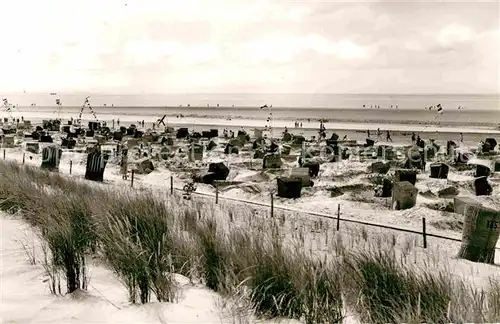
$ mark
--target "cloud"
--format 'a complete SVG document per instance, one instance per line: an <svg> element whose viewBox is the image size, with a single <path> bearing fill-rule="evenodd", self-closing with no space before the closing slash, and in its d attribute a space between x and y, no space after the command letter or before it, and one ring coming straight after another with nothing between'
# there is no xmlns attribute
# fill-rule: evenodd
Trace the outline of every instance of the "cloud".
<svg viewBox="0 0 500 324"><path fill-rule="evenodd" d="M248 91L281 92L462 92L466 91L499 92L498 52L500 43L497 14L500 5L496 2L471 2L415 1L388 2L382 1L285 2L265 0L246 1L204 0L118 0L74 2L59 0L30 1L26 0L8 1L0 0L3 14L0 31L4 46L0 56L0 68L4 77L0 80L0 88L8 91L64 89L68 91L169 92L235 92Z"/></svg>
<svg viewBox="0 0 500 324"><path fill-rule="evenodd" d="M243 44L243 49L249 61L253 60L260 61L267 60L281 62L291 62L297 55L307 51L313 51L321 55L333 56L342 60L357 59L361 59L367 57L369 52L368 48L355 44L349 40L340 40L336 42L322 36L316 35L298 36L287 34L282 34L278 35L269 35L260 39Z"/></svg>
<svg viewBox="0 0 500 324"><path fill-rule="evenodd" d="M438 40L441 45L446 47L451 46L457 43L463 43L469 41L474 37L474 33L470 27L465 26L455 23L451 23L453 24L448 25L442 29L437 36Z"/></svg>

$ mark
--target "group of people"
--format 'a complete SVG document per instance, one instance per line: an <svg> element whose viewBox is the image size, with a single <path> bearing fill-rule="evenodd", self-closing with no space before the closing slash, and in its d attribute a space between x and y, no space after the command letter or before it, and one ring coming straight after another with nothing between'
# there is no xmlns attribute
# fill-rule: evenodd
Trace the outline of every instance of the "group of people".
<svg viewBox="0 0 500 324"><path fill-rule="evenodd" d="M13 123L15 123L19 124L21 122L19 121L24 122L24 117L21 117L21 119L13 117L12 120Z"/></svg>
<svg viewBox="0 0 500 324"><path fill-rule="evenodd" d="M224 129L223 132L223 136L226 138L234 138L235 136L235 135L234 131L226 129Z"/></svg>
<svg viewBox="0 0 500 324"><path fill-rule="evenodd" d="M295 128L299 128L298 127L302 128L302 122L299 123L297 120L294 125L295 125Z"/></svg>
<svg viewBox="0 0 500 324"><path fill-rule="evenodd" d="M386 141L389 142L393 142L392 138L390 133L388 129L386 132ZM377 130L377 139L381 139L382 137L382 133L379 127ZM367 131L367 137L370 138L371 134L369 128Z"/></svg>
<svg viewBox="0 0 500 324"><path fill-rule="evenodd" d="M374 109L372 108L380 109L380 105L370 105L370 108ZM399 109L397 108L399 108L398 105L390 105L391 110L393 108ZM365 104L361 107L366 108L367 108L367 107Z"/></svg>
<svg viewBox="0 0 500 324"><path fill-rule="evenodd" d="M414 131L412 134L412 143L419 143L421 140L420 135L417 136Z"/></svg>

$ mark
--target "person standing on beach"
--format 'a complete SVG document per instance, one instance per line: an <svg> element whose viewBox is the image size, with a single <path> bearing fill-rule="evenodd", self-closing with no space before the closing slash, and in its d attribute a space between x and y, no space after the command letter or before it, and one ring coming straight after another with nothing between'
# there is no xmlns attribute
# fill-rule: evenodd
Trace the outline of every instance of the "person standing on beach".
<svg viewBox="0 0 500 324"><path fill-rule="evenodd" d="M381 137L381 132L379 127L377 130L377 139L380 139Z"/></svg>
<svg viewBox="0 0 500 324"><path fill-rule="evenodd" d="M368 128L367 133L367 137L370 138L370 131Z"/></svg>
<svg viewBox="0 0 500 324"><path fill-rule="evenodd" d="M126 148L122 146L121 151L122 153L120 166L121 168L122 179L125 180L127 180L128 158L128 148Z"/></svg>
<svg viewBox="0 0 500 324"><path fill-rule="evenodd" d="M463 134L461 131L460 136L460 142L464 143L463 142Z"/></svg>
<svg viewBox="0 0 500 324"><path fill-rule="evenodd" d="M390 134L389 130L387 130L386 135L386 139L387 143L388 141L393 142Z"/></svg>
<svg viewBox="0 0 500 324"><path fill-rule="evenodd" d="M412 143L415 143L416 137L416 135L414 131L412 134Z"/></svg>

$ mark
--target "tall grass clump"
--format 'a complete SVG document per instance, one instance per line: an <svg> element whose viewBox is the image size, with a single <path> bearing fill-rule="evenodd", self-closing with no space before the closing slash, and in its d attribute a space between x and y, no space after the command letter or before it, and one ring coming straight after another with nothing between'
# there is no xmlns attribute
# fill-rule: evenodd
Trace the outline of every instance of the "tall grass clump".
<svg viewBox="0 0 500 324"><path fill-rule="evenodd" d="M10 163L2 163L0 166L0 179L1 183L0 190L0 209L10 213L14 213L27 208L30 203L36 201L40 195L40 190L34 182L29 179L23 171L17 165Z"/></svg>
<svg viewBox="0 0 500 324"><path fill-rule="evenodd" d="M52 195L48 195L43 198L45 209L40 211L39 218L39 225L43 239L46 241L51 253L51 262L53 267L56 271L63 272L67 283L67 292L71 293L78 289L87 289L87 270L86 259L95 249L96 244L95 225L91 216L89 203L86 199L73 194L63 194L57 193Z"/></svg>
<svg viewBox="0 0 500 324"><path fill-rule="evenodd" d="M267 245L264 241L257 241L254 247L255 258L256 262L248 282L251 292L250 302L255 306L257 314L272 317L283 316L303 320L307 323L336 323L341 321L343 316L342 294L340 278L335 271L332 264L311 259L301 250L286 249L277 233L274 233Z"/></svg>
<svg viewBox="0 0 500 324"><path fill-rule="evenodd" d="M106 204L107 207L100 218L99 236L103 253L107 262L128 289L130 301L134 303L138 301L145 303L149 301L152 291L159 301L172 301L175 297L175 288L170 275L174 272L182 272L188 258L180 243L172 225L174 219L164 203L157 200L153 195L143 194L135 196L130 194L125 194L118 197L108 197Z"/></svg>
<svg viewBox="0 0 500 324"><path fill-rule="evenodd" d="M454 289L453 282L446 276L442 274L434 275L423 271L420 273L404 268L396 259L393 252L381 250L383 251L360 251L346 255L344 261L344 270L349 276L346 286L349 303L357 312L363 322L381 323L396 322L416 323L427 322L448 322L448 307L453 295Z"/></svg>
<svg viewBox="0 0 500 324"><path fill-rule="evenodd" d="M215 291L227 292L231 288L229 269L231 266L231 254L230 243L226 241L223 235L218 230L215 219L208 219L198 226L196 232L200 249L201 260L199 272L207 287Z"/></svg>
<svg viewBox="0 0 500 324"><path fill-rule="evenodd" d="M455 291L454 301L450 308L450 313L454 314L455 322L459 321L465 323L500 323L500 282L498 278L490 278L487 284L488 288L479 290L479 289L468 286L462 283L460 288L462 288Z"/></svg>
<svg viewBox="0 0 500 324"><path fill-rule="evenodd" d="M261 229L253 231L238 229L233 229L228 233L221 229L215 220L209 218L198 224L196 234L201 256L200 273L208 287L224 294L239 295L253 307L257 315L271 318L283 316L303 320L307 323L336 323L341 321L343 308L342 302L340 277L334 270L334 264L312 259L302 251L293 249L286 249L278 231L274 230L270 234Z"/></svg>
<svg viewBox="0 0 500 324"><path fill-rule="evenodd" d="M489 289L487 301L487 307L488 311L485 320L487 322L500 322L500 281L497 277L496 279L490 279L489 282L490 289Z"/></svg>

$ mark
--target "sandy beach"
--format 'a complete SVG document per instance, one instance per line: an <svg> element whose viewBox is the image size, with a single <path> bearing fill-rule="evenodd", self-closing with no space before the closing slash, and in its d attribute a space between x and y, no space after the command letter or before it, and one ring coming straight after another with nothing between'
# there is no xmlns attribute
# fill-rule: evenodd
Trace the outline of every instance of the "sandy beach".
<svg viewBox="0 0 500 324"><path fill-rule="evenodd" d="M158 159L158 153L163 146L156 144L151 144L153 151L149 156L153 161L155 172L145 175L136 175L136 184L164 188L168 187L170 176L174 176L176 187L181 188L187 183L191 181L190 176L194 170L201 170L212 162L224 162L231 170L228 180L247 182L257 180L263 186L254 195L247 185L229 187L224 194L229 196L261 201L275 184L277 173L271 176L262 174L262 158L258 159L254 158L250 143L243 147L239 154L224 154L224 147L229 140L222 138L214 139L218 147L212 151L206 150L202 161L189 162L185 153L168 160ZM335 163L322 163L320 178L313 188L309 188L305 197L297 200L281 200L288 205L313 210L331 211L339 203L348 206L346 212L354 217L367 220L374 220L378 218L379 211L368 204L360 211L358 202L353 204L338 198L324 200L329 194L327 188L338 185L342 186L364 182L366 170L373 161L371 159L359 161L365 157L352 155L350 159ZM72 160L72 174L81 177L85 174L86 154L75 152L86 145L87 139L80 140L76 150L64 150L60 169L63 174L69 172L69 164ZM258 122L236 120L221 121L221 125L190 124L188 119L176 124L168 122L168 125L176 125L187 127L190 131L207 130L214 126L218 128L221 135L223 128L239 130L244 129L253 137L253 126L259 126ZM429 179L427 174L419 175L421 190L429 190L438 191L450 182L465 183L472 181L472 171L451 171L447 181ZM25 163L38 166L41 160L41 155L26 153L24 140L20 139L17 148L6 149L6 158L20 162L24 154L30 157ZM105 183L122 183L117 157L112 156L105 172ZM393 135L394 142L376 141L375 145L385 145L402 148L411 146L411 135L406 133L413 128L409 128L404 135ZM296 166L301 147L293 149L285 161L280 174L285 175ZM455 132L443 133L439 132L435 143L446 148L446 136L456 140L459 136L459 129ZM482 141L486 137L495 137L499 132L484 132L466 133L465 138L474 136ZM470 144L457 141L462 150L476 152L478 142L469 139ZM398 224L402 219L397 215L401 212L385 211L391 224ZM310 123L310 130L288 129L291 134L318 134ZM363 147L367 134L353 132L357 137L357 145ZM110 152L116 149L116 143L109 141L102 146L102 150ZM134 153L129 159L131 170L136 162L144 158ZM211 186L200 185L198 191L213 194L215 189ZM174 146L183 150L187 144L184 140L176 140ZM319 147L320 143L314 141L307 144L308 147ZM61 140L58 133L52 132L57 144ZM274 134L277 139L281 138L281 129L277 129ZM499 192L495 191L493 196L484 199L498 199ZM421 198L418 203L427 204L426 198ZM139 128L146 132L153 130L149 127ZM327 124L327 139L332 134ZM287 122L274 122L281 126L285 126ZM419 219L417 216L415 226L420 227ZM499 182L495 173L492 181ZM432 161L428 161L427 170ZM207 144L207 139L201 142ZM125 125L122 120L120 126ZM425 213L432 212L427 209ZM50 145L41 143L42 146ZM351 212L348 208L354 208Z"/></svg>
<svg viewBox="0 0 500 324"><path fill-rule="evenodd" d="M451 169L447 179L432 179L427 172L418 173L416 187L419 193L416 204L413 208L405 210L393 210L389 198L375 198L368 168L376 160L352 158L338 162L321 162L319 177L314 178L314 186L302 189L302 197L298 199L275 198L273 204L286 217L294 217L296 224L303 222L316 222L316 214L335 216L339 205L341 218L365 222L380 226L390 226L411 231L421 231L422 216L427 219L429 233L461 240L460 216L440 209L450 202L450 198L440 198L440 191L452 186L458 189L458 196L477 199L485 205L500 209L500 178L497 172L488 179L494 188L491 196L475 197L470 185L474 178L473 170L462 171ZM170 179L173 178L175 192L181 192L185 184L190 183L193 172L202 172L209 163L222 162L231 170L227 178L228 185L219 187L218 199L230 209L243 211L252 208L263 214L269 213L270 193L275 191L277 177L286 176L296 165L296 160L301 151L294 148L288 157L284 156L281 170L262 170L262 159L252 158L251 142L241 148L239 154L224 154L224 147L228 140L223 138L215 138L217 146L213 151L205 151L202 161L190 162L184 153L165 160L156 157L162 145L151 143L152 150L150 158L155 170L148 174L134 174L134 190L148 189L161 195L170 192ZM109 279L111 275L106 269L96 267L93 273L93 288L82 299L98 298L94 301L115 318L131 321L137 320L154 322L156 317L146 319L143 312L117 310L111 303L125 307L118 282ZM198 307L192 322L207 323L223 323L221 310L207 306L219 297L207 291L203 286L190 286L186 277L178 276L179 285L185 286L183 302L171 310L158 306L156 312L173 319L172 323L186 323L177 317L178 312L195 307L194 304L205 303L206 307ZM460 243L438 239L429 239L430 248L423 252L441 256L445 261L437 268L452 267L452 274L480 287L485 283L495 268L454 259ZM2 252L4 263L12 274L20 272L21 253L12 240L30 232L13 220L3 219L2 228L12 234L2 236ZM91 138L83 138L74 150L64 149L58 173L82 182L86 171L86 154L82 150ZM118 191L131 186L131 179L123 180L118 162L120 158L112 155L108 161L104 174L104 187ZM5 160L39 167L42 156L25 151L25 140L20 138L15 148L5 148ZM213 205L216 192L214 186L200 183L196 185L195 201L205 201ZM78 313L87 315L76 316L80 322L103 316L92 313L83 302L80 307L72 306L66 309L68 313ZM49 297L39 298L44 286L34 282L39 289L32 288L32 296L58 310L68 303L74 305L70 300L54 304ZM10 306L4 316L20 320L17 299L10 297L6 299ZM259 126L247 121L233 120L217 126L224 127ZM25 313L26 318L36 319L46 313L31 305L29 313ZM130 170L144 158L133 151L129 158ZM180 124L194 131L198 127L207 128L212 125L192 124L184 120ZM392 235L393 231L367 227L367 231L380 234ZM103 151L111 152L117 145L110 141L101 146ZM174 148L184 150L188 142L175 139ZM379 143L401 148L408 144L406 140L392 143ZM64 321L65 316L50 317L53 323ZM60 134L52 132L56 143L60 142ZM12 282L4 289L8 289L17 282L11 277ZM480 272L482 276L473 278L470 274ZM416 240L411 234L400 234ZM357 321L349 317L343 322ZM281 126L285 126L287 122L277 122ZM438 143L443 145L443 139L439 138ZM105 299L89 296L106 296ZM17 256L7 256L17 251ZM23 293L18 298L28 298ZM495 262L500 262L498 253ZM432 162L428 161L427 170ZM311 242L318 240L311 237ZM42 147L49 144L40 143Z"/></svg>
<svg viewBox="0 0 500 324"><path fill-rule="evenodd" d="M498 1L242 1L204 0L182 1L43 1L3 1L1 8L2 49L0 95L0 324L349 324L384 323L500 323L500 122Z"/></svg>
<svg viewBox="0 0 500 324"><path fill-rule="evenodd" d="M390 132L392 140L397 143L411 144L411 136L413 132L425 140L432 139L440 141L450 141L460 142L462 132L464 145L476 147L478 143L486 138L500 136L500 130L489 126L475 126L469 123L468 127L414 124L381 123L339 122L324 122L328 139L334 131L342 138L346 135L348 139L364 142L367 137L367 131L371 132L369 137L379 143L386 143L386 131ZM250 133L256 128L269 130L271 136L270 127L272 126L274 136L279 137L287 127L291 134L302 135L308 138L318 136L319 122L315 120L309 121L302 121L302 127L295 128L293 121L279 119L267 120L236 118L225 119L213 117L209 118L191 117L181 117L177 115L166 116L164 121L167 126L178 127L187 127L192 130L199 132L213 128L218 129L220 133L225 129L236 131L243 129ZM153 124L159 120L151 116L142 116L138 114L121 114L117 113L111 114L98 114L99 121L106 122L110 128L115 121L115 128L118 128L118 121L125 126L132 124L139 126L138 122L145 121L145 126L142 130L153 129ZM31 111L20 111L14 116L22 116L27 120L31 120L34 125L41 124L43 120L59 117L65 119L76 118L77 114L42 111L38 113ZM83 125L95 120L86 109L82 118ZM377 129L380 129L381 136L377 136ZM161 124L159 130L165 128Z"/></svg>

